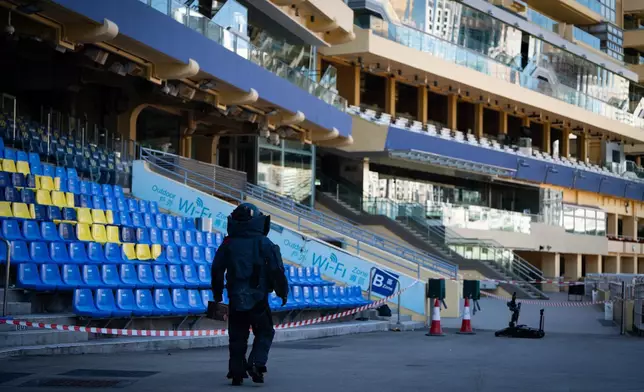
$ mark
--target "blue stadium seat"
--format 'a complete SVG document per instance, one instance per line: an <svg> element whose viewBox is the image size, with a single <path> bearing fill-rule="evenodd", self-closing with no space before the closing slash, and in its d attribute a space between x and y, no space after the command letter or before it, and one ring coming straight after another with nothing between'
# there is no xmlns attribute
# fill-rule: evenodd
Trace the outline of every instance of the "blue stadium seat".
<svg viewBox="0 0 644 392"><path fill-rule="evenodd" d="M179 251L176 246L172 245L167 245L164 250L165 250L164 254L166 259L169 264L181 264L182 262L181 257L180 259Z"/></svg>
<svg viewBox="0 0 644 392"><path fill-rule="evenodd" d="M114 298L112 289L97 289L96 292L96 307L99 312L109 312L111 317L131 317L131 311L121 310L116 307L116 303Z"/></svg>
<svg viewBox="0 0 644 392"><path fill-rule="evenodd" d="M18 266L17 281L17 286L21 288L34 290L39 291L44 291L52 288L50 288L45 286L40 278L36 264L26 263Z"/></svg>
<svg viewBox="0 0 644 392"><path fill-rule="evenodd" d="M117 266L113 264L105 264L101 266L101 274L103 285L107 287L113 288L117 288L121 286L122 282L121 282Z"/></svg>
<svg viewBox="0 0 644 392"><path fill-rule="evenodd" d="M211 290L209 289L207 290L200 290L200 295L202 299L202 302L207 309L207 307L209 302L214 301L213 294Z"/></svg>
<svg viewBox="0 0 644 392"><path fill-rule="evenodd" d="M54 177L58 177L56 175L56 168L53 166L49 164L44 164L42 165L43 169L42 175L54 178Z"/></svg>
<svg viewBox="0 0 644 392"><path fill-rule="evenodd" d="M12 148L5 148L4 153L4 159L6 159L16 161L16 150Z"/></svg>
<svg viewBox="0 0 644 392"><path fill-rule="evenodd" d="M53 167L51 168L55 171L51 174L45 174L47 173L44 174L53 178L56 177L58 177L62 179L67 179L68 177L65 168L60 166L58 166L54 168Z"/></svg>
<svg viewBox="0 0 644 392"><path fill-rule="evenodd" d="M194 263L201 264L208 264L204 257L204 248L203 248L196 246L192 248L192 258Z"/></svg>
<svg viewBox="0 0 644 392"><path fill-rule="evenodd" d="M173 216L169 215L164 215L166 220L165 227L169 230L174 230L176 227L176 221Z"/></svg>
<svg viewBox="0 0 644 392"><path fill-rule="evenodd" d="M114 243L109 243L109 242L105 244L105 257L108 262L113 263L120 263L124 262L122 255L121 248L118 244Z"/></svg>
<svg viewBox="0 0 644 392"><path fill-rule="evenodd" d="M101 187L102 186L97 183L93 182L90 183L91 190L90 194L93 196L102 196L102 192Z"/></svg>
<svg viewBox="0 0 644 392"><path fill-rule="evenodd" d="M64 288L65 284L63 283L58 265L54 264L41 264L40 267L40 277L44 285L50 290L55 290L59 288Z"/></svg>
<svg viewBox="0 0 644 392"><path fill-rule="evenodd" d="M217 232L215 233L216 243L216 247L219 247L223 242L224 237L221 232Z"/></svg>
<svg viewBox="0 0 644 392"><path fill-rule="evenodd" d="M12 183L14 187L21 187L21 188L26 186L26 179L24 174L20 173L12 173Z"/></svg>
<svg viewBox="0 0 644 392"><path fill-rule="evenodd" d="M211 286L211 271L209 267L210 266L202 265L198 265L197 268L199 284L200 289L201 288L210 288Z"/></svg>
<svg viewBox="0 0 644 392"><path fill-rule="evenodd" d="M195 237L195 232L193 231L184 231L185 244L192 247L197 246L197 243Z"/></svg>
<svg viewBox="0 0 644 392"><path fill-rule="evenodd" d="M159 212L158 203L155 201L150 201L149 204L149 209L150 213L154 215L159 214Z"/></svg>
<svg viewBox="0 0 644 392"><path fill-rule="evenodd" d="M205 237L205 233L204 233L200 231L195 231L194 234L196 245L197 246L204 247L206 246Z"/></svg>
<svg viewBox="0 0 644 392"><path fill-rule="evenodd" d="M93 196L92 199L92 204L91 208L101 210L106 210L106 207L104 202L104 198L101 196Z"/></svg>
<svg viewBox="0 0 644 392"><path fill-rule="evenodd" d="M20 202L20 195L17 189L11 186L9 187L4 188L4 200L8 201L9 202Z"/></svg>
<svg viewBox="0 0 644 392"><path fill-rule="evenodd" d="M192 249L189 247L185 246L181 246L180 248L179 246L179 258L182 264L183 263L193 263L192 256Z"/></svg>
<svg viewBox="0 0 644 392"><path fill-rule="evenodd" d="M78 174L75 168L67 168L67 178L79 178L78 175Z"/></svg>
<svg viewBox="0 0 644 392"><path fill-rule="evenodd" d="M34 221L24 221L22 227L23 228L22 233L23 237L28 241L38 241L42 240L42 238L39 227L38 222Z"/></svg>
<svg viewBox="0 0 644 392"><path fill-rule="evenodd" d="M98 265L91 265L87 264L80 267L82 268L81 272L83 281L85 287L94 288L98 288L103 287L103 283L101 277L100 271Z"/></svg>
<svg viewBox="0 0 644 392"><path fill-rule="evenodd" d="M357 305L360 306L365 305L370 303L372 302L368 300L363 297L362 290L360 286L354 286L350 288L352 294L352 298L356 301Z"/></svg>
<svg viewBox="0 0 644 392"><path fill-rule="evenodd" d="M144 200L139 200L138 212L145 214L149 214L150 212L149 205L148 201Z"/></svg>
<svg viewBox="0 0 644 392"><path fill-rule="evenodd" d="M58 225L59 234L62 240L68 242L72 242L77 241L76 232L74 226L73 226L69 223L63 222Z"/></svg>
<svg viewBox="0 0 644 392"><path fill-rule="evenodd" d="M136 228L143 228L145 227L145 223L141 214L137 213L131 213L132 223L132 225Z"/></svg>
<svg viewBox="0 0 644 392"><path fill-rule="evenodd" d="M308 280L305 274L305 268L303 267L297 267L296 269L297 277L297 281L298 281L300 285L311 285L315 284L313 282Z"/></svg>
<svg viewBox="0 0 644 392"><path fill-rule="evenodd" d="M118 312L127 312L132 315L136 316L140 315L137 308L135 298L132 290L126 289L119 289L115 291L116 308Z"/></svg>
<svg viewBox="0 0 644 392"><path fill-rule="evenodd" d="M170 287L180 288L181 287L186 287L186 283L181 266L179 265L168 265L168 275L169 283ZM162 267L160 266L154 266L157 267Z"/></svg>
<svg viewBox="0 0 644 392"><path fill-rule="evenodd" d="M301 286L301 289L303 304L305 308L315 308L316 306L312 296L311 287L309 286Z"/></svg>
<svg viewBox="0 0 644 392"><path fill-rule="evenodd" d="M28 162L29 160L27 152L21 150L17 150L16 159L14 160L24 162Z"/></svg>
<svg viewBox="0 0 644 392"><path fill-rule="evenodd" d="M133 264L121 264L119 267L119 272L121 283L121 287L129 288L133 289L137 287L139 282L138 280L136 268Z"/></svg>
<svg viewBox="0 0 644 392"><path fill-rule="evenodd" d="M81 193L80 184L78 180L79 179L69 178L71 179L67 179L67 187L68 191L76 195L80 195Z"/></svg>
<svg viewBox="0 0 644 392"><path fill-rule="evenodd" d="M49 244L50 250L50 256L53 262L60 264L70 263L71 260L66 243L60 242L52 242Z"/></svg>
<svg viewBox="0 0 644 392"><path fill-rule="evenodd" d="M196 219L188 217L184 217L183 219L184 223L184 230L193 231L197 230L196 229L195 220Z"/></svg>
<svg viewBox="0 0 644 392"><path fill-rule="evenodd" d="M159 315L160 313L156 308L154 304L154 300L150 290L144 289L139 289L134 292L136 302L135 303L136 307L133 313L136 316L150 316Z"/></svg>
<svg viewBox="0 0 644 392"><path fill-rule="evenodd" d="M210 232L206 233L205 232L206 246L209 247L213 247L213 248L217 246L216 241L216 237L214 233Z"/></svg>
<svg viewBox="0 0 644 392"><path fill-rule="evenodd" d="M154 282L155 280L154 287L157 288L166 288L171 286L168 275L168 271L165 265L154 265L153 268Z"/></svg>
<svg viewBox="0 0 644 392"><path fill-rule="evenodd" d="M147 228L157 228L156 223L151 214L147 213L145 213L144 215L143 213L143 218L144 226Z"/></svg>
<svg viewBox="0 0 644 392"><path fill-rule="evenodd" d="M163 244L161 233L161 231L157 228L150 228L149 231L149 239L151 244L159 244L159 245Z"/></svg>
<svg viewBox="0 0 644 392"><path fill-rule="evenodd" d="M32 174L26 176L26 187L32 189L38 188L37 187L36 180L36 176Z"/></svg>
<svg viewBox="0 0 644 392"><path fill-rule="evenodd" d="M85 244L81 242L74 242L69 245L69 254L72 262L82 264L90 262L86 249Z"/></svg>
<svg viewBox="0 0 644 392"><path fill-rule="evenodd" d="M317 286L313 286L312 289L312 299L314 304L318 307L323 308L328 308L333 307L335 306L327 302L326 301L323 296L321 291L321 287Z"/></svg>
<svg viewBox="0 0 644 392"><path fill-rule="evenodd" d="M135 199L129 198L125 199L125 200L127 208L127 211L131 213L137 213L139 212L137 200Z"/></svg>
<svg viewBox="0 0 644 392"><path fill-rule="evenodd" d="M186 230L184 225L185 221L183 218L184 217L176 216L178 217L174 217L175 221L175 230L183 231Z"/></svg>
<svg viewBox="0 0 644 392"><path fill-rule="evenodd" d="M62 212L63 220L72 222L76 222L78 219L76 210L73 208L67 207L63 207Z"/></svg>
<svg viewBox="0 0 644 392"><path fill-rule="evenodd" d="M131 227L122 227L121 230L121 241L125 243L132 243L136 242L135 232L133 228Z"/></svg>
<svg viewBox="0 0 644 392"><path fill-rule="evenodd" d="M91 208L92 203L91 201L91 197L90 195L82 194L79 197L79 203L80 207L85 208Z"/></svg>
<svg viewBox="0 0 644 392"><path fill-rule="evenodd" d="M137 266L137 273L139 284L137 287L144 288L152 288L155 284L154 275L150 264L141 264Z"/></svg>
<svg viewBox="0 0 644 392"><path fill-rule="evenodd" d="M47 206L38 204L33 204L32 207L33 216L35 220L42 221L47 219Z"/></svg>
<svg viewBox="0 0 644 392"><path fill-rule="evenodd" d="M39 241L35 241L30 243L30 254L31 260L35 263L51 263L52 260L48 251L46 243Z"/></svg>
<svg viewBox="0 0 644 392"><path fill-rule="evenodd" d="M116 209L120 212L129 214L125 200L126 199L120 198L116 198Z"/></svg>
<svg viewBox="0 0 644 392"><path fill-rule="evenodd" d="M160 214L156 214L155 216L154 214L155 225L157 228L162 229L166 229L165 219L164 215Z"/></svg>
<svg viewBox="0 0 644 392"><path fill-rule="evenodd" d="M96 306L92 292L90 289L76 289L74 294L73 307L73 311L76 315L89 317L100 318L106 318L110 316L112 312L106 311L99 311Z"/></svg>
<svg viewBox="0 0 644 392"><path fill-rule="evenodd" d="M107 262L103 248L103 247L100 243L92 242L88 242L88 248L87 255L90 263L102 264Z"/></svg>
<svg viewBox="0 0 644 392"><path fill-rule="evenodd" d="M200 283L198 273L195 265L186 264L182 266L183 268L183 276L185 283L186 288L191 289L196 289L200 287ZM172 267L174 266L169 266Z"/></svg>
<svg viewBox="0 0 644 392"><path fill-rule="evenodd" d="M167 289L155 289L154 292L155 305L161 315L169 315L176 314L177 312L172 303L172 299Z"/></svg>
<svg viewBox="0 0 644 392"><path fill-rule="evenodd" d="M86 287L82 279L79 267L78 265L70 264L63 264L61 268L62 272L62 281L66 289L71 289L84 288Z"/></svg>
<svg viewBox="0 0 644 392"><path fill-rule="evenodd" d="M173 232L174 231L166 230L162 230L161 235L162 233L162 244L165 245L175 245L174 241Z"/></svg>
<svg viewBox="0 0 644 392"><path fill-rule="evenodd" d="M124 198L124 194L123 189L120 185L114 185L113 188L114 196L117 198Z"/></svg>
<svg viewBox="0 0 644 392"><path fill-rule="evenodd" d="M150 237L148 229L144 228L137 228L136 231L136 242L142 244L150 244Z"/></svg>
<svg viewBox="0 0 644 392"><path fill-rule="evenodd" d="M17 220L10 219L8 220L2 220L2 237L8 240L20 240L24 239L21 233L20 226Z"/></svg>
<svg viewBox="0 0 644 392"><path fill-rule="evenodd" d="M172 290L172 303L176 313L182 315L189 315L192 311L189 301L188 294L186 290L182 288L176 288Z"/></svg>
<svg viewBox="0 0 644 392"><path fill-rule="evenodd" d="M131 227L133 226L130 214L126 212L120 212L119 214L119 218L121 222L121 225L127 227Z"/></svg>
<svg viewBox="0 0 644 392"><path fill-rule="evenodd" d="M108 184L103 184L102 187L102 196L106 198L114 198L114 194L112 186Z"/></svg>
<svg viewBox="0 0 644 392"><path fill-rule="evenodd" d="M91 195L91 186L89 181L80 180L80 194L83 195Z"/></svg>
<svg viewBox="0 0 644 392"><path fill-rule="evenodd" d="M280 309L281 307L281 300L273 291L269 296L269 304L270 308L274 311L279 311L284 309Z"/></svg>
<svg viewBox="0 0 644 392"><path fill-rule="evenodd" d="M30 189L22 189L20 192L20 201L27 204L35 204L36 202L35 193Z"/></svg>
<svg viewBox="0 0 644 392"><path fill-rule="evenodd" d="M179 230L174 230L173 234L174 242L176 245L181 246L185 246L186 244L184 238L183 231Z"/></svg>
<svg viewBox="0 0 644 392"><path fill-rule="evenodd" d="M112 217L113 221L112 224L118 226L122 225L122 223L120 219L121 214L114 212L112 212Z"/></svg>
<svg viewBox="0 0 644 392"><path fill-rule="evenodd" d="M116 200L112 197L105 197L104 200L105 208L106 210L110 210L115 212L114 217L119 216L116 204Z"/></svg>
<svg viewBox="0 0 644 392"><path fill-rule="evenodd" d="M10 250L11 256L11 263L19 264L22 263L31 263L32 261L29 255L29 249L26 242L19 240L11 241L11 246Z"/></svg>
<svg viewBox="0 0 644 392"><path fill-rule="evenodd" d="M207 247L208 248L204 248L204 259L206 263L211 264L213 263L216 253L216 249L215 248Z"/></svg>
<svg viewBox="0 0 644 392"><path fill-rule="evenodd" d="M286 273L287 279L289 283L294 285L298 285L301 283L298 278L297 274L297 270L295 266L289 265L291 266L286 266Z"/></svg>
<svg viewBox="0 0 644 392"><path fill-rule="evenodd" d="M57 228L55 223L51 222L41 222L40 225L41 235L44 240L50 242L61 241Z"/></svg>
<svg viewBox="0 0 644 392"><path fill-rule="evenodd" d="M9 173L5 172L0 172L0 187L2 187L3 188L12 186L12 184Z"/></svg>
<svg viewBox="0 0 644 392"><path fill-rule="evenodd" d="M331 296L335 298L339 306L343 307L350 306L351 302L347 299L345 298L344 287L333 286L331 287L330 288L330 292Z"/></svg>
<svg viewBox="0 0 644 392"><path fill-rule="evenodd" d="M62 216L60 208L56 206L47 206L47 220L53 221L57 221L62 220Z"/></svg>
<svg viewBox="0 0 644 392"><path fill-rule="evenodd" d="M189 306L191 310L191 314L201 314L205 313L207 309L202 300L200 292L197 290L187 290Z"/></svg>
<svg viewBox="0 0 644 392"><path fill-rule="evenodd" d="M306 305L303 296L302 289L299 285L295 285L293 286L292 287L292 292L294 303L294 305L298 308L302 308L300 309L306 308Z"/></svg>

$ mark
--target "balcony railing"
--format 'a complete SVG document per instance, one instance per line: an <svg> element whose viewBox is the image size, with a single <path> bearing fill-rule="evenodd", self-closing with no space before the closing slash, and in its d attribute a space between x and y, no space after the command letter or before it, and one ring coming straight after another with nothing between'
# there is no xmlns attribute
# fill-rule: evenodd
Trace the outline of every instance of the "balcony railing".
<svg viewBox="0 0 644 392"><path fill-rule="evenodd" d="M599 1L597 0L574 0L578 3L595 12L599 14L601 14L601 5Z"/></svg>
<svg viewBox="0 0 644 392"><path fill-rule="evenodd" d="M587 45L597 50L601 50L601 40L589 33L573 25L573 38L578 41L582 42Z"/></svg>
<svg viewBox="0 0 644 392"><path fill-rule="evenodd" d="M556 30L558 23L554 20L546 16L531 8L527 8L527 19L533 23L538 25L548 31L552 32L556 32Z"/></svg>
<svg viewBox="0 0 644 392"><path fill-rule="evenodd" d="M268 70L281 78L285 79L327 103L332 105L343 111L347 108L347 101L337 91L327 88L311 79L310 75L292 67L263 50L250 43L248 38L225 28L217 24L194 9L176 0L138 0L171 17L178 22L196 31L240 56Z"/></svg>

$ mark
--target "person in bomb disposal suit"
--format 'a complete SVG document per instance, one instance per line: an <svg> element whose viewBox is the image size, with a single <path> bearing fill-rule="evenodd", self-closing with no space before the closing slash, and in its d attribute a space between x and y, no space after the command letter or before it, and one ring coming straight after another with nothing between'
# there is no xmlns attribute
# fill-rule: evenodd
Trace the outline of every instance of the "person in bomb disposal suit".
<svg viewBox="0 0 644 392"><path fill-rule="evenodd" d="M243 379L250 375L254 382L263 383L269 351L275 334L268 299L269 294L274 291L282 300L282 307L286 304L289 289L286 277L279 246L273 244L267 236L270 230L270 216L263 215L255 205L245 203L238 206L228 218L228 234L217 251L212 266L212 286L214 301L218 303L222 301L224 285L224 273L226 273L226 284L229 300L229 370L228 377L232 379L232 385L242 385ZM251 327L255 336L251 353L246 361L247 343Z"/></svg>

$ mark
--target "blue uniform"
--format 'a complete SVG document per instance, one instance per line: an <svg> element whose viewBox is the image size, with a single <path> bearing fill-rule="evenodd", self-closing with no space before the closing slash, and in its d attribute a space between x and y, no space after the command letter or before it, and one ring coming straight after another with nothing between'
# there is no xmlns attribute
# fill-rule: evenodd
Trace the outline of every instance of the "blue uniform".
<svg viewBox="0 0 644 392"><path fill-rule="evenodd" d="M228 235L217 251L212 267L212 288L215 301L221 302L224 288L224 272L226 279L226 287L229 299L229 349L230 353L229 374L232 378L241 377L246 374L247 367L256 367L264 370L274 335L274 331L268 299L269 294L274 291L285 303L288 293L288 285L279 248L266 237L270 229L270 217L261 214L257 208L251 204L242 204L228 217ZM255 336L251 353L247 362L245 358L250 327Z"/></svg>

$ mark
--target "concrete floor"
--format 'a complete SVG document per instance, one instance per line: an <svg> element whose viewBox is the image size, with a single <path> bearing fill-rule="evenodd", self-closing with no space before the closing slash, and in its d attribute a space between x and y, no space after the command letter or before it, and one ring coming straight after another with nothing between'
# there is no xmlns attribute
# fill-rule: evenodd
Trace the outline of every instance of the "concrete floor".
<svg viewBox="0 0 644 392"><path fill-rule="evenodd" d="M638 338L598 335L548 334L543 340L524 340L495 338L492 332L481 332L474 336L448 335L444 337L427 337L421 332L381 332L276 344L272 350L266 384L260 386L247 382L242 388L260 388L265 391L398 391L532 391L644 391L644 382L640 376L642 341ZM202 391L229 389L225 376L227 369L227 348L181 351L100 355L38 357L19 357L0 361L0 391L36 392L59 391L64 388L28 387L46 379L122 381L118 389L125 391ZM68 390L91 391L95 389L83 387L67 388ZM109 370L118 372L104 373Z"/></svg>

